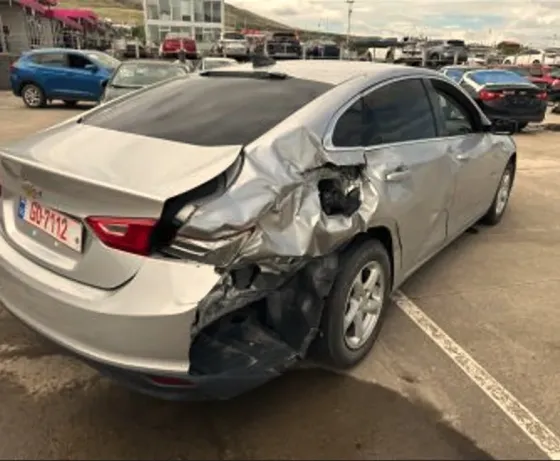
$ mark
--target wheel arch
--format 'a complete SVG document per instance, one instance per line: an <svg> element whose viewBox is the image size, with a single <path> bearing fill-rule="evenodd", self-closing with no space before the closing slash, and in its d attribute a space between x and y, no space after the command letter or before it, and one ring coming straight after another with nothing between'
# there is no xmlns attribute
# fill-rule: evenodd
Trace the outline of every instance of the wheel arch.
<svg viewBox="0 0 560 461"><path fill-rule="evenodd" d="M29 79L25 79L20 83L17 92L19 97L20 96L21 96L22 91L25 86L31 84L36 86L41 89L45 95L45 98L47 95L43 86L34 80Z"/></svg>
<svg viewBox="0 0 560 461"><path fill-rule="evenodd" d="M395 262L400 260L400 248L397 229L392 226L385 223L380 223L369 228L366 232L362 232L358 234L345 245L344 250L354 246L366 240L377 240L383 245L389 257L391 269L391 287L395 286L396 281L395 277L396 273Z"/></svg>

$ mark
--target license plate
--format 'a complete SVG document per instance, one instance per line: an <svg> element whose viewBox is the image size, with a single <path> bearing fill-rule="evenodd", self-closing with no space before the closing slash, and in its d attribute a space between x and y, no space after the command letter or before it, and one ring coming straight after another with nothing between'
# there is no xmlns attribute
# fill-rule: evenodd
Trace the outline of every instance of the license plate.
<svg viewBox="0 0 560 461"><path fill-rule="evenodd" d="M43 205L39 201L20 198L18 209L18 217L27 223L39 229L61 243L75 251L82 252L82 245L83 227L82 223L52 209Z"/></svg>

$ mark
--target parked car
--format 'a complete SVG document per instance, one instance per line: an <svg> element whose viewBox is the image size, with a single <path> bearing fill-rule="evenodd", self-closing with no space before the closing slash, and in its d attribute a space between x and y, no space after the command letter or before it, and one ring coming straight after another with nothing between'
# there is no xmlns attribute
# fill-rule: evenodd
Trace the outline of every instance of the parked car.
<svg viewBox="0 0 560 461"><path fill-rule="evenodd" d="M469 57L467 48L465 42L462 40L429 40L423 44L427 57L428 61L436 63L455 64L455 56L457 55L457 64L465 63Z"/></svg>
<svg viewBox="0 0 560 461"><path fill-rule="evenodd" d="M440 69L441 74L442 73L456 82L459 83L465 73L474 70L479 70L481 66L474 66L454 65L449 66L445 66Z"/></svg>
<svg viewBox="0 0 560 461"><path fill-rule="evenodd" d="M287 58L298 59L302 57L302 46L296 33L292 32L273 32L268 35L264 43L264 54L270 57L277 59Z"/></svg>
<svg viewBox="0 0 560 461"><path fill-rule="evenodd" d="M31 108L39 108L54 100L61 100L68 106L74 106L80 101L98 101L102 93L101 82L106 81L120 62L116 59L102 52L91 50L81 50L50 48L32 50L23 54L10 68L10 83L14 95L21 97L26 105Z"/></svg>
<svg viewBox="0 0 560 461"><path fill-rule="evenodd" d="M209 57L204 57L197 63L196 70L199 71L203 71L240 64L235 59L231 58Z"/></svg>
<svg viewBox="0 0 560 461"><path fill-rule="evenodd" d="M109 80L102 83L104 90L101 100L104 103L128 93L135 91L163 80L174 78L187 76L189 73L186 67L165 61L157 60L129 60L120 64Z"/></svg>
<svg viewBox="0 0 560 461"><path fill-rule="evenodd" d="M307 45L306 50L306 57L312 58L323 59L340 59L340 47L334 41L326 40L318 40L320 41L315 41Z"/></svg>
<svg viewBox="0 0 560 461"><path fill-rule="evenodd" d="M178 54L182 48L185 52L186 59L198 59L197 45L196 42L189 34L177 33L168 33L164 39L160 46L159 53L159 58L178 58Z"/></svg>
<svg viewBox="0 0 560 461"><path fill-rule="evenodd" d="M545 65L560 64L560 49L556 48L547 48L545 49L526 49L514 55L509 55L504 58L503 64L508 65L531 65L540 64Z"/></svg>
<svg viewBox="0 0 560 461"><path fill-rule="evenodd" d="M268 381L308 356L340 369L359 364L372 348L390 304L390 295L418 268L479 220L495 226L503 217L516 173L516 145L510 137L495 133L489 120L461 88L439 73L420 68L359 62L294 60L277 63L266 69L243 65L183 79L169 80L102 106L0 150L3 213L0 217L0 302L19 319L106 374L135 389L164 398L228 398Z"/></svg>
<svg viewBox="0 0 560 461"><path fill-rule="evenodd" d="M215 48L215 53L221 56L240 59L247 58L249 54L249 43L243 34L238 32L222 32L220 38Z"/></svg>
<svg viewBox="0 0 560 461"><path fill-rule="evenodd" d="M473 98L488 117L492 120L515 122L518 130L522 130L530 122L541 122L545 116L547 105L547 92L530 82L527 78L509 70L499 69L485 69L466 73L461 81L461 85Z"/></svg>
<svg viewBox="0 0 560 461"><path fill-rule="evenodd" d="M537 76L533 75L532 67L526 66L503 65L497 67L499 68L513 72L519 75L525 77L529 81L538 87L545 91L548 91L548 85L549 87L548 79L543 78L541 73L541 76ZM541 67L537 65L536 67Z"/></svg>

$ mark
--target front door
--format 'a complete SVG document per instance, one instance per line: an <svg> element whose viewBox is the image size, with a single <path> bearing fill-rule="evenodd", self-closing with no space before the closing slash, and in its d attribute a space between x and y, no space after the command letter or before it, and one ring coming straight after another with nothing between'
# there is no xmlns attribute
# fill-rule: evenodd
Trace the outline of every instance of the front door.
<svg viewBox="0 0 560 461"><path fill-rule="evenodd" d="M434 93L433 100L437 116L441 121L441 138L445 143L445 148L453 167L456 178L456 185L452 204L449 211L449 236L454 237L487 211L491 203L500 173L499 169L501 164L497 152L498 146L493 144L493 137L489 134L482 131L478 122L475 118L479 114L472 107L471 101L452 86L439 80L431 80Z"/></svg>

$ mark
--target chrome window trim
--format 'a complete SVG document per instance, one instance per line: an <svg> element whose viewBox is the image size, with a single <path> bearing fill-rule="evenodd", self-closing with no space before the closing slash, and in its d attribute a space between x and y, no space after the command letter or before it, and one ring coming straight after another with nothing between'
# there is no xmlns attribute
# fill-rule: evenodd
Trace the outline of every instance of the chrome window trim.
<svg viewBox="0 0 560 461"><path fill-rule="evenodd" d="M416 143L423 143L455 138L467 135L444 136L446 137L439 136L428 138L390 143L386 143L363 146L348 147L334 146L332 139L336 125L341 117L351 105L368 94L390 84L413 79L431 79L438 80L449 85L459 86L446 77L438 75L412 74L410 75L396 77L376 83L362 90L348 101L344 105L337 109L328 124L326 133L323 139L323 146L326 151L334 153L339 152L359 152L377 150L377 149L398 146L404 146ZM480 116L480 110L477 106L477 111ZM480 134L475 132L468 135Z"/></svg>

